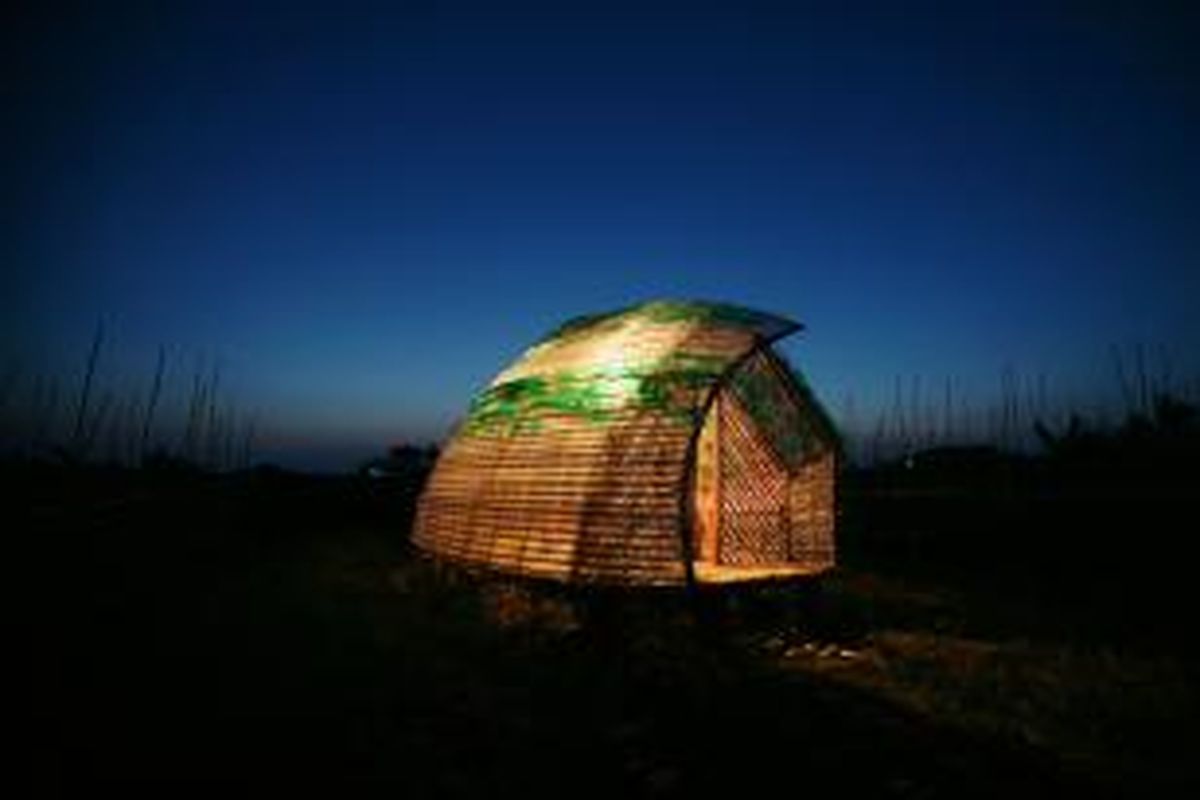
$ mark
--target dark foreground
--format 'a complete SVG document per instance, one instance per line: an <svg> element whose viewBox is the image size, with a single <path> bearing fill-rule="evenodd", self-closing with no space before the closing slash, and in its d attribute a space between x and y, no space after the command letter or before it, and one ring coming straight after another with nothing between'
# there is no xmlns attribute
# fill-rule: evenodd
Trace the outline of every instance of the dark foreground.
<svg viewBox="0 0 1200 800"><path fill-rule="evenodd" d="M882 547L863 526L881 531L896 510L847 495L847 566L822 582L707 596L695 607L671 592L632 596L575 593L489 581L433 566L406 549L411 489L265 473L232 478L20 469L5 474L22 499L20 525L9 528L18 627L19 701L25 706L22 762L38 795L75 794L104 786L155 794L221 789L403 796L749 796L831 789L850 796L1011 797L1190 794L1196 787L1193 625L1161 582L1112 575L1122 589L1065 591L1010 551L1001 570L968 558L922 558L922 547L954 548L899 534Z"/></svg>

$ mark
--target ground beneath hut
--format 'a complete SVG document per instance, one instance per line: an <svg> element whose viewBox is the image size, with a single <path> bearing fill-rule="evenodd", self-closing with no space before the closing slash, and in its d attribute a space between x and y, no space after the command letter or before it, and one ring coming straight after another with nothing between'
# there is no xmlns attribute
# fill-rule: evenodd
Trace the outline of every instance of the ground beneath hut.
<svg viewBox="0 0 1200 800"><path fill-rule="evenodd" d="M692 796L832 788L849 795L909 797L1021 797L1185 793L1193 787L1190 746L1195 694L1185 658L1060 637L1041 628L994 624L957 590L850 569L831 576L817 588L786 584L717 599L708 594L698 616L675 595L565 597L559 592L484 581L433 566L406 550L404 523L409 497L377 494L352 481L262 476L233 481L47 480L43 477L20 487L28 505L18 552L23 679L30 784L48 796L113 787L132 794L247 789L403 796Z"/></svg>

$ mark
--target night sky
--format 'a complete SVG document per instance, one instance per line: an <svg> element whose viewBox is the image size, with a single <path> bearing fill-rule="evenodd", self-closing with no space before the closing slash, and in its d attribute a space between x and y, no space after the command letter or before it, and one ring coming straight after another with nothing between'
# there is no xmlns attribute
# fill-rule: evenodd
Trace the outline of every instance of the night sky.
<svg viewBox="0 0 1200 800"><path fill-rule="evenodd" d="M6 24L6 158L3 309L5 373L27 383L44 374L78 382L96 324L105 324L101 375L111 386L144 386L162 344L178 374L217 363L231 403L260 419L263 454L296 466L345 467L395 441L439 439L481 386L533 341L567 317L661 297L724 300L795 317L808 329L783 348L842 422L865 425L893 404L895 380L938 397L946 380L979 409L995 397L1005 373L1043 382L1059 404L1093 404L1116 390L1111 350L1143 346L1156 373L1186 385L1200 375L1200 53L1197 20L1137 2L1122 10L1006 2L937 10L912 4L636 4L390 3L381 11L346 3L208 4L91 4L86 11L28 11Z"/></svg>

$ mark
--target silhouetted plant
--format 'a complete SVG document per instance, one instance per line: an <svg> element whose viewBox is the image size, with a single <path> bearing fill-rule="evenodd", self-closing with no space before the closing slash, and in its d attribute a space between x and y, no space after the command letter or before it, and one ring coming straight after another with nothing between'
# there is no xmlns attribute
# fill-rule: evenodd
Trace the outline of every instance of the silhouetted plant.
<svg viewBox="0 0 1200 800"><path fill-rule="evenodd" d="M199 361L191 385L191 394L180 401L178 392L171 392L171 361L166 347L160 345L148 386L142 389L116 379L111 373L105 349L109 331L103 323L98 324L89 344L75 396L62 390L63 380L57 375L35 374L27 378L16 372L0 381L8 388L3 393L10 403L1 403L0 447L5 458L55 461L70 465L105 464L128 467L147 465L165 458L190 462L203 469L220 470L246 468L251 462L258 424L252 415L240 415L232 402L221 394L220 372L215 362L210 369Z"/></svg>

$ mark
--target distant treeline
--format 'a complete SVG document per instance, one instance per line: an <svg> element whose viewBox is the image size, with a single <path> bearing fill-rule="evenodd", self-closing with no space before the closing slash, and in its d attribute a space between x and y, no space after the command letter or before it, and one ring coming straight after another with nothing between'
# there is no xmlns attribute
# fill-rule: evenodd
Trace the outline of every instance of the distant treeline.
<svg viewBox="0 0 1200 800"><path fill-rule="evenodd" d="M1200 403L1148 388L1136 394L1121 420L1104 420L1071 414L1055 424L1035 417L1028 423L1034 446L1004 449L995 443L936 446L904 453L892 459L849 467L839 483L839 549L843 562L911 574L947 575L960 573L972 590L1010 592L1015 585L1038 595L1037 602L1070 602L1137 629L1149 620L1168 628L1190 622L1180 595L1190 583L1191 526L1200 494Z"/></svg>
<svg viewBox="0 0 1200 800"><path fill-rule="evenodd" d="M1086 433L1089 440L1125 429L1177 425L1179 410L1200 406L1200 374L1186 376L1175 369L1166 349L1135 345L1121 349L1114 344L1109 351L1113 388L1108 397L1065 397L1052 392L1046 373L1025 374L1009 366L1000 372L997 392L991 401L975 400L950 377L938 382L915 374L907 379L894 376L890 404L872 414L860 415L853 395L846 395L834 412L843 434L844 456L854 466L882 465L910 458L915 454L932 449L988 447L1009 454L1035 455L1048 452L1061 435L1073 441Z"/></svg>

